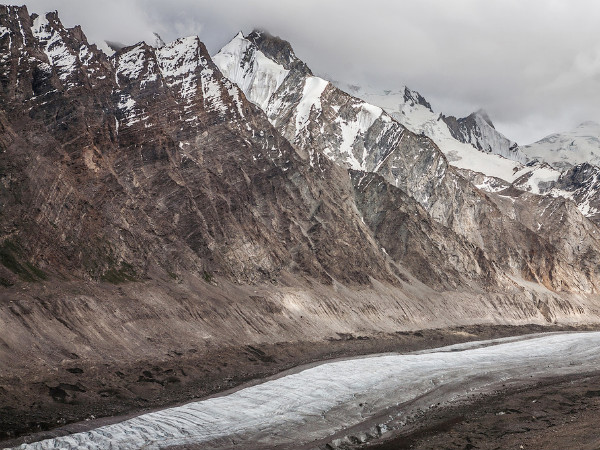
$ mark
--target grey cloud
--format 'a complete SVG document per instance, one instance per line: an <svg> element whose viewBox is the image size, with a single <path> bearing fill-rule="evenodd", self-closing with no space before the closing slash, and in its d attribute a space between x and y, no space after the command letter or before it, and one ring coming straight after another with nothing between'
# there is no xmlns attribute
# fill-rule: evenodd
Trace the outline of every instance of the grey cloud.
<svg viewBox="0 0 600 450"><path fill-rule="evenodd" d="M600 34L596 23L600 13L600 2L577 0L486 0L422 0L418 1L354 0L307 0L300 2L273 0L248 1L236 0L183 0L175 2L149 0L86 2L70 0L35 0L27 3L31 12L58 9L65 25L81 24L91 40L109 39L129 44L142 40L149 40L153 31L159 32L167 42L183 35L198 34L213 54L240 30L247 32L258 26L290 41L299 56L307 62L314 72L334 79L392 89L406 84L426 97L437 111L462 116L480 108L486 109L501 132L521 143L529 143L551 132L566 130L585 120L600 120Z"/></svg>

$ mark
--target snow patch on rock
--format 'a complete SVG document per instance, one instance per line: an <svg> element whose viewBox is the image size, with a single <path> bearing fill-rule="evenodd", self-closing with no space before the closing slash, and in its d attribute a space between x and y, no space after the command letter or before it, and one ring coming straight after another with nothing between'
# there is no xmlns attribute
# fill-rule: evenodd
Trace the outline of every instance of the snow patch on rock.
<svg viewBox="0 0 600 450"><path fill-rule="evenodd" d="M346 155L346 162L350 165L352 169L359 170L365 170L364 161L359 161L353 153L353 149L355 142L359 137L363 137L376 120L380 117L383 112L381 108L362 102L351 106L357 110L356 115L354 120L343 119L340 115L334 120L340 127L342 140L338 149L342 155Z"/></svg>
<svg viewBox="0 0 600 450"><path fill-rule="evenodd" d="M297 136L306 125L309 119L311 111L315 111L316 115L321 112L321 96L328 84L327 81L317 77L308 77L305 81L303 89L302 97L296 109L296 128L295 132Z"/></svg>
<svg viewBox="0 0 600 450"><path fill-rule="evenodd" d="M116 67L117 67L117 73L122 76L130 80L134 80L138 79L144 69L146 57L145 45L142 42L126 52L119 54Z"/></svg>
<svg viewBox="0 0 600 450"><path fill-rule="evenodd" d="M58 31L51 26L46 17L42 16L37 16L34 20L32 31L33 35L37 38L43 50L48 57L51 63L55 68L61 81L65 82L73 72L77 71L77 56L71 53Z"/></svg>

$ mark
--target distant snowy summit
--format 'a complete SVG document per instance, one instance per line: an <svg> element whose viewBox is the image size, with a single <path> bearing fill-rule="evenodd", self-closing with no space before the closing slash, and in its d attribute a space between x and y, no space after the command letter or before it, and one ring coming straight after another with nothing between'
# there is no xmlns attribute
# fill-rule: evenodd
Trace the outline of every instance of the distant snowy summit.
<svg viewBox="0 0 600 450"><path fill-rule="evenodd" d="M473 170L511 182L515 179L507 169L506 162L500 162L492 158L484 158L471 152L470 148L458 145L456 141L470 146L482 152L497 155L520 164L529 164L532 168L536 163L545 164L560 172L585 163L600 166L600 124L593 121L583 122L571 131L552 134L534 143L527 145L519 145L496 130L489 115L481 109L463 118L458 118L434 111L429 102L419 93L407 87L402 87L397 90L383 90L333 81L338 87L365 101L381 107L395 119L415 133L424 134L432 139L448 157L451 164L463 169Z"/></svg>
<svg viewBox="0 0 600 450"><path fill-rule="evenodd" d="M600 220L600 124L592 121L584 122L571 131L553 134L533 144L520 146L496 130L489 115L481 109L461 119L435 112L429 102L419 93L406 87L395 90L380 90L342 83L333 82L339 87L357 97L382 108L396 120L415 133L426 135L434 141L446 156L450 164L456 167L480 189L490 192L501 192L511 187L535 194L566 198L574 201L583 214L593 220Z"/></svg>
<svg viewBox="0 0 600 450"><path fill-rule="evenodd" d="M560 133L552 134L532 144L522 147L523 153L527 156L528 160L536 160L548 163L553 167L559 170L566 170L580 164L587 163L600 166L600 124L592 121L587 121L582 123L572 130Z"/></svg>
<svg viewBox="0 0 600 450"><path fill-rule="evenodd" d="M597 124L588 122L579 126L575 133L554 135L524 149L495 129L493 122L485 110L479 110L461 119L434 111L430 103L419 92L403 86L395 90L384 90L327 80L313 75L309 68L294 53L288 42L262 31L254 31L246 36L240 32L212 58L222 73L241 88L249 100L264 110L269 119L300 152L312 160L318 150L334 161L356 170L379 173L395 186L407 189L412 182L416 190L412 194L425 205L430 201L429 193L421 190L422 180L410 181L400 176L400 168L407 163L408 146L401 141L407 136L403 129L432 140L445 156L447 163L455 167L478 188L490 192L501 192L511 187L521 191L572 199L586 216L596 218L600 202L600 189L596 188L595 151L600 133ZM445 171L445 163L435 157L430 161L423 161L437 177ZM410 156L420 161L426 152ZM593 165L587 168L578 166L587 160ZM395 147L403 147L403 155L394 151ZM538 145L539 151L532 150Z"/></svg>
<svg viewBox="0 0 600 450"><path fill-rule="evenodd" d="M470 145L477 150L487 153L498 155L516 162L525 163L527 158L519 151L518 145L497 131L487 113L481 109L464 118L457 118L435 112L428 101L420 93L405 86L397 90L381 90L334 82L340 88L368 102L381 107L395 119L415 133L428 135L455 163L464 158L452 142L453 139L462 143Z"/></svg>

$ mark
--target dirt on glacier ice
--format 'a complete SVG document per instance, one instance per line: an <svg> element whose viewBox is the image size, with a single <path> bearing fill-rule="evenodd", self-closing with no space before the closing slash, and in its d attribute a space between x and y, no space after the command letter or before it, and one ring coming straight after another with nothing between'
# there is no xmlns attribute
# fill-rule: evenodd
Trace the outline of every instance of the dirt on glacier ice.
<svg viewBox="0 0 600 450"><path fill-rule="evenodd" d="M500 449L536 449L540 450L563 449L600 449L600 432L598 428L598 417L600 413L600 373L589 375L578 375L542 380L532 386L509 390L480 398L471 403L430 411L419 422L410 426L408 431L387 440L350 447L363 450L399 450L458 449L462 450L481 449L485 450Z"/></svg>

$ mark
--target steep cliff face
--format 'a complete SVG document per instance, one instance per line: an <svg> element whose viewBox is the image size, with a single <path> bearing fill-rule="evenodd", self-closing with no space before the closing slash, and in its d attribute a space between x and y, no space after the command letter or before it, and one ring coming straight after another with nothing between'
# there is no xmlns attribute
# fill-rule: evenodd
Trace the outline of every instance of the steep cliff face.
<svg viewBox="0 0 600 450"><path fill-rule="evenodd" d="M402 267L406 267L421 282L438 290L493 290L502 284L506 284L502 271L495 263L487 258L482 250L448 228L432 220L422 206L404 192L388 183L379 175L373 173L358 171L352 171L357 206L362 216L388 255Z"/></svg>
<svg viewBox="0 0 600 450"><path fill-rule="evenodd" d="M584 163L575 166L561 173L556 183L552 185L551 192L555 195L571 199L576 204L583 214L595 223L600 225L600 167L588 163Z"/></svg>
<svg viewBox="0 0 600 450"><path fill-rule="evenodd" d="M484 152L496 154L508 159L525 164L526 158L516 143L508 139L496 130L488 114L482 109L463 118L457 118L450 116L442 116L442 120L446 123L453 137L461 142L470 144L479 150Z"/></svg>

